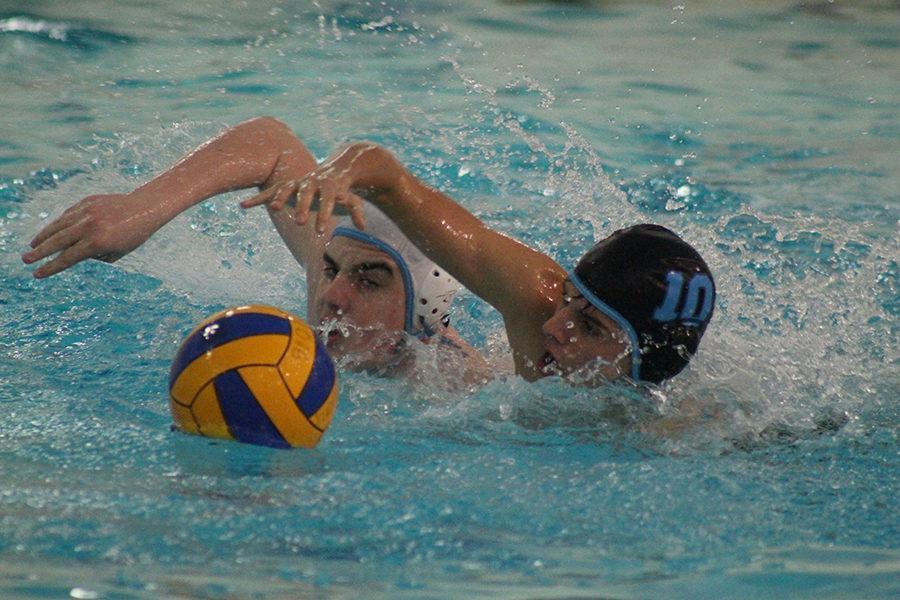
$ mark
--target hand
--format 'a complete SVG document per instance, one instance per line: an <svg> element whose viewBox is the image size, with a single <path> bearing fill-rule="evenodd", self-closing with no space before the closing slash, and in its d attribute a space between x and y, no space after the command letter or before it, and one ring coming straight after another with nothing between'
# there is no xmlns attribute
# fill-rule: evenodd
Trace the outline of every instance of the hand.
<svg viewBox="0 0 900 600"><path fill-rule="evenodd" d="M350 214L354 224L364 230L363 198L357 193L360 189L372 191L391 187L390 183L403 169L389 153L371 143L358 143L348 147L301 179L291 180L272 187L240 203L245 208L266 204L272 210L280 210L296 197L295 220L301 226L308 222L311 210L316 210L316 230L322 234L334 211Z"/></svg>
<svg viewBox="0 0 900 600"><path fill-rule="evenodd" d="M70 207L59 217L40 231L30 243L32 250L22 255L22 259L27 265L57 253L56 257L34 270L33 276L39 279L53 275L89 258L113 262L141 245L157 229L145 201L133 194L110 194L89 196Z"/></svg>

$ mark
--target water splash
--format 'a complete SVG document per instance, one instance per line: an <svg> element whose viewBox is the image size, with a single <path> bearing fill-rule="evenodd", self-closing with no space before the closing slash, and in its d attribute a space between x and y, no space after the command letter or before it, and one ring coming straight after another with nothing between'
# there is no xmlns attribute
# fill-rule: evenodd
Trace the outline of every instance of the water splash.
<svg viewBox="0 0 900 600"><path fill-rule="evenodd" d="M59 44L77 51L100 51L111 45L119 45L132 44L136 41L133 37L71 21L55 21L28 14L15 15L0 20L0 35L25 35L41 41Z"/></svg>

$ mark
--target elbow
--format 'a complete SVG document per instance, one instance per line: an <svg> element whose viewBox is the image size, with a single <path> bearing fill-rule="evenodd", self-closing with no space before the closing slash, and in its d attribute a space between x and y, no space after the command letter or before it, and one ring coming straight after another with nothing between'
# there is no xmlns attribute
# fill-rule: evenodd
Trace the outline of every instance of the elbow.
<svg viewBox="0 0 900 600"><path fill-rule="evenodd" d="M357 182L363 186L391 193L395 192L405 170L391 152L371 141L359 141L348 145L338 152L333 161L356 166L358 175Z"/></svg>
<svg viewBox="0 0 900 600"><path fill-rule="evenodd" d="M378 158L385 156L391 156L388 151L374 142L366 140L356 142L352 143L346 147L345 151L356 157Z"/></svg>
<svg viewBox="0 0 900 600"><path fill-rule="evenodd" d="M272 116L259 116L240 123L228 131L239 133L247 139L258 140L258 139L273 140L278 140L295 137L291 129L284 123L278 119Z"/></svg>
<svg viewBox="0 0 900 600"><path fill-rule="evenodd" d="M294 134L285 123L273 116L265 115L248 120L242 124L251 127L255 130L271 132L281 134L288 133L292 135Z"/></svg>
<svg viewBox="0 0 900 600"><path fill-rule="evenodd" d="M276 126L285 127L284 123L275 117L270 115L262 115L248 120L247 123L252 123L265 126Z"/></svg>

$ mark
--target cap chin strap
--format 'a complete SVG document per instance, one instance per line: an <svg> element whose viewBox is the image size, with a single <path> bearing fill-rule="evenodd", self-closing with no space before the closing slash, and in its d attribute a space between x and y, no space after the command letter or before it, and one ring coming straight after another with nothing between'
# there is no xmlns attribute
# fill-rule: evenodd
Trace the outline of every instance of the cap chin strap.
<svg viewBox="0 0 900 600"><path fill-rule="evenodd" d="M389 245L376 237L363 231L346 227L338 227L333 230L332 237L339 235L353 239L372 246L385 253L392 258L397 265L402 277L405 294L405 313L404 328L406 332L417 336L428 335L428 333L415 329L413 322L414 306L414 291L412 277L406 262L399 252Z"/></svg>
<svg viewBox="0 0 900 600"><path fill-rule="evenodd" d="M628 320L624 318L621 314L610 306L599 299L594 292L589 289L573 270L568 273L569 279L576 288L589 303L603 314L610 318L624 330L629 339L631 346L631 376L634 381L640 381L641 354L637 335L635 330Z"/></svg>

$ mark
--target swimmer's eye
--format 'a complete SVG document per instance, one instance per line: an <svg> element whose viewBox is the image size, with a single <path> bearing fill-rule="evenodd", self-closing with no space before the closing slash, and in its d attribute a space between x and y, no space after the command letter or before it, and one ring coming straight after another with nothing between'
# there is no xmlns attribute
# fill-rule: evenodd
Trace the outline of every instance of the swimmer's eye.
<svg viewBox="0 0 900 600"><path fill-rule="evenodd" d="M583 297L579 295L564 294L562 301L564 307L567 307L571 305L575 302L583 299ZM584 304L587 304L586 300Z"/></svg>
<svg viewBox="0 0 900 600"><path fill-rule="evenodd" d="M371 278L365 277L358 277L356 281L357 285L365 289L378 289L381 287L381 283Z"/></svg>
<svg viewBox="0 0 900 600"><path fill-rule="evenodd" d="M334 266L326 265L323 270L323 273L326 279L331 280L335 278L337 274L337 270Z"/></svg>
<svg viewBox="0 0 900 600"><path fill-rule="evenodd" d="M589 335L596 338L605 338L610 332L606 327L590 318L585 316L582 320L584 331Z"/></svg>
<svg viewBox="0 0 900 600"><path fill-rule="evenodd" d="M353 283L359 288L365 290L378 290L387 286L391 282L392 274L388 269L380 267L370 268L364 267L353 270Z"/></svg>

